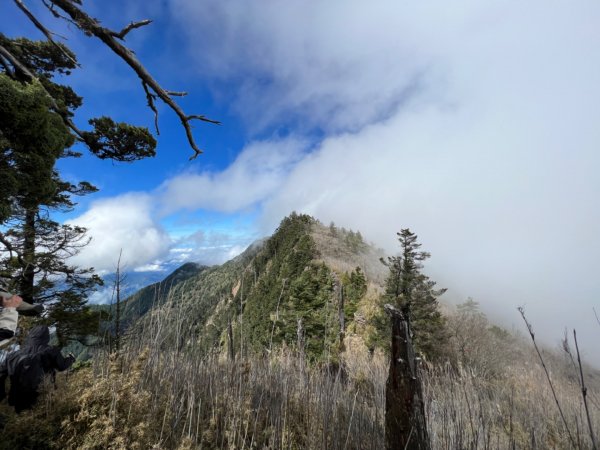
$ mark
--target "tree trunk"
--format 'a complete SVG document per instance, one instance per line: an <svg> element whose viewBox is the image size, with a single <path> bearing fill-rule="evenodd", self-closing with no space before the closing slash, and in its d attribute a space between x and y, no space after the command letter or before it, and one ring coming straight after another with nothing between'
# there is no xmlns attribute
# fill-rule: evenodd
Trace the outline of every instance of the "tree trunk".
<svg viewBox="0 0 600 450"><path fill-rule="evenodd" d="M392 343L390 367L386 387L386 414L385 418L386 434L386 445L388 450L430 450L430 446L425 417L421 383L418 377L414 352L411 339L409 322L405 316L393 306L386 304L385 309L391 318L392 328Z"/></svg>
<svg viewBox="0 0 600 450"><path fill-rule="evenodd" d="M25 213L24 230L23 237L23 258L25 265L20 282L20 295L27 303L34 303L35 271L35 263L36 257L35 253L36 247L35 243L36 233L36 221L37 209L33 208L27 210Z"/></svg>

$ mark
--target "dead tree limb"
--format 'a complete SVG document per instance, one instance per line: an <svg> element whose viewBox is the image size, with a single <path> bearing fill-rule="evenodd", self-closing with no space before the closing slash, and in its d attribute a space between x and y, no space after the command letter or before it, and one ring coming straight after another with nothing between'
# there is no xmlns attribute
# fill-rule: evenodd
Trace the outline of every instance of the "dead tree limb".
<svg viewBox="0 0 600 450"><path fill-rule="evenodd" d="M80 66L75 59L59 45L54 41L53 36L58 36L64 39L64 37L59 35L56 33L51 31L44 26L27 7L22 0L13 0L17 6L27 17L34 25L37 29L43 33L47 40L51 43L64 55L77 66Z"/></svg>
<svg viewBox="0 0 600 450"><path fill-rule="evenodd" d="M577 358L580 376L581 384L580 382L582 396L588 424L588 426L593 448L593 450L597 450L597 446L594 432L590 416L588 404L587 399L587 388L585 385L583 370L578 345L576 334L576 330L573 330L573 335L577 354Z"/></svg>
<svg viewBox="0 0 600 450"><path fill-rule="evenodd" d="M521 315L525 323L537 354L545 373L546 377L551 389L555 403L559 411L560 415L568 436L573 448L576 448L576 443L574 439L565 417L561 406L559 401L552 381L547 367L539 349L535 340L535 334L533 328L531 324L527 319L523 307L519 307L517 308Z"/></svg>
<svg viewBox="0 0 600 450"><path fill-rule="evenodd" d="M113 31L111 33L113 36L119 39L124 40L125 37L131 30L139 28L143 26L149 25L153 21L148 19L147 19L135 22L131 22L119 32L118 33Z"/></svg>
<svg viewBox="0 0 600 450"><path fill-rule="evenodd" d="M384 307L386 312L390 315L392 328L392 343L390 365L386 388L386 414L385 419L386 441L387 450L431 450L425 416L422 389L418 373L416 360L411 338L409 324L407 319L400 310L387 303Z"/></svg>
<svg viewBox="0 0 600 450"><path fill-rule="evenodd" d="M102 26L98 20L90 16L80 8L81 2L76 0L42 0L44 4L54 17L63 19L75 25L87 36L96 37L108 47L134 71L140 79L148 101L148 105L155 115L155 126L158 131L158 112L153 102L157 97L162 101L178 116L186 134L188 142L194 153L189 159L195 159L202 151L196 143L192 131L191 120L198 120L214 124L220 124L220 122L201 115L187 115L183 110L171 97L184 96L186 93L164 89L139 60L131 50L120 42L124 40L128 33L151 23L148 19L132 22L119 31L112 30ZM27 17L46 37L50 42L54 42L52 38L53 33L46 28L25 5L22 0L14 0L17 6ZM82 133L65 114L61 114L66 124L81 138ZM3 58L8 59L12 65L18 68L23 65L10 60L6 55L2 54ZM27 78L31 79L36 77L29 73Z"/></svg>

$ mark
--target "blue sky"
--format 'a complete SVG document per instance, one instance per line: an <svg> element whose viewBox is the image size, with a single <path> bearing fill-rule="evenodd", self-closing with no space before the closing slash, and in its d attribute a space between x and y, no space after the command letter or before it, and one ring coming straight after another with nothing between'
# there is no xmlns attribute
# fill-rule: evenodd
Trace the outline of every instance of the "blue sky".
<svg viewBox="0 0 600 450"><path fill-rule="evenodd" d="M191 93L180 102L186 110L223 121L223 126L196 124L195 135L205 153L194 161L176 116L161 106L158 157L126 166L87 158L60 163L65 176L93 181L102 191L85 199L67 219L87 226L94 240L76 261L108 271L113 267L120 247L132 269L159 269L167 261L223 262L257 238L271 233L283 216L296 209L356 230L390 252L396 250L395 231L410 226L433 256L426 269L446 288L448 301L461 301L470 295L498 320L520 326L515 307L522 304L547 340L556 343L563 327L577 327L588 342L595 342L598 330L591 308L597 305L600 214L598 203L600 72L600 5L591 1L565 3L463 0L452 2L357 1L187 0L85 2L95 16L116 29L135 19L153 18L154 24L131 33L128 43L164 87ZM68 37L83 66L69 81L86 100L76 119L83 125L89 116L104 114L152 127L152 117L138 82L126 67L103 47L48 16L46 25ZM9 1L0 6L7 34L38 36Z"/></svg>

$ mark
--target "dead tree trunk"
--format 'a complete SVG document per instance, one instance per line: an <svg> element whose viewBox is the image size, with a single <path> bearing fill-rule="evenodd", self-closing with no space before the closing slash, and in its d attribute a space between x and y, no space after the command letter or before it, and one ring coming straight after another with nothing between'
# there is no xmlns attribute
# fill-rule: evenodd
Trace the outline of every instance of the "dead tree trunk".
<svg viewBox="0 0 600 450"><path fill-rule="evenodd" d="M392 342L390 368L386 386L386 414L385 418L387 450L430 450L430 446L425 417L422 389L418 375L408 320L398 309L386 303L384 308L391 318L392 330Z"/></svg>

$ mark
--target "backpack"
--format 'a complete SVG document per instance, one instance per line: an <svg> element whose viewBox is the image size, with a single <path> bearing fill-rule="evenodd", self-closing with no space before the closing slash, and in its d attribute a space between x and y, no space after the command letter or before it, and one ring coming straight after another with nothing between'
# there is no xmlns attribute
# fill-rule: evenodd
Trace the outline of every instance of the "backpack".
<svg viewBox="0 0 600 450"><path fill-rule="evenodd" d="M7 364L8 374L11 378L11 382L17 385L22 389L28 391L36 391L43 380L45 373L42 363L42 352L25 353L17 352L7 358Z"/></svg>

